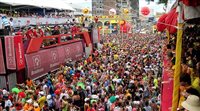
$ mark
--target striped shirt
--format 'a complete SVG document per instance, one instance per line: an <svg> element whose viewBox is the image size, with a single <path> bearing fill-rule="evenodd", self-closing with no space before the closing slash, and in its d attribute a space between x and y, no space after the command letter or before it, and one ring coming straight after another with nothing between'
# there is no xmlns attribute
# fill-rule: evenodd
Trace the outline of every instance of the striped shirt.
<svg viewBox="0 0 200 111"><path fill-rule="evenodd" d="M5 26L10 26L10 24L7 18L3 18L5 19L2 19L2 24Z"/></svg>

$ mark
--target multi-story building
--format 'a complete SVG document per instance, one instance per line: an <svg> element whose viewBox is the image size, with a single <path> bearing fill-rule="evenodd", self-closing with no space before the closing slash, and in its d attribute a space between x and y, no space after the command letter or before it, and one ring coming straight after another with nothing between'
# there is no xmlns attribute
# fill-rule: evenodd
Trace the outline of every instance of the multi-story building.
<svg viewBox="0 0 200 111"><path fill-rule="evenodd" d="M109 15L109 10L112 8L116 9L118 15L120 15L123 9L125 8L129 9L131 14L140 15L138 14L139 10L139 0L92 0L92 14L95 15Z"/></svg>
<svg viewBox="0 0 200 111"><path fill-rule="evenodd" d="M116 9L116 0L92 0L92 13L94 16L97 15L109 15L109 10L112 8Z"/></svg>

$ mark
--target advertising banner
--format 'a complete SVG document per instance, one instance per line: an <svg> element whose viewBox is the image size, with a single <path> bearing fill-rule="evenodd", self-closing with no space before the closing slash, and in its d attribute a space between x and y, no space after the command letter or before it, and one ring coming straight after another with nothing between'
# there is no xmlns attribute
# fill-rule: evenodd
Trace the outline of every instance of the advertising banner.
<svg viewBox="0 0 200 111"><path fill-rule="evenodd" d="M5 74L6 73L5 66L3 52L1 39L0 42L0 66L1 64L0 69L0 74Z"/></svg>
<svg viewBox="0 0 200 111"><path fill-rule="evenodd" d="M72 43L65 45L53 48L42 50L38 52L29 54L26 54L25 56L27 64L28 72L28 77L30 77L32 79L37 78L55 69L59 68L60 64L70 60L76 60L82 58L83 52L83 46L81 41L73 43Z"/></svg>
<svg viewBox="0 0 200 111"><path fill-rule="evenodd" d="M47 54L47 50L45 50L35 53L25 55L27 65L28 71L28 77L32 78L31 79L41 76L41 75L46 73L48 69L48 57L49 55Z"/></svg>
<svg viewBox="0 0 200 111"><path fill-rule="evenodd" d="M5 47L6 57L6 61L7 69L15 70L16 68L15 52L14 45L14 38L11 36L6 36L5 39Z"/></svg>
<svg viewBox="0 0 200 111"><path fill-rule="evenodd" d="M14 39L15 51L16 55L17 69L20 70L25 68L25 64L24 53L24 49L22 41L22 36L21 35L19 36L15 36Z"/></svg>

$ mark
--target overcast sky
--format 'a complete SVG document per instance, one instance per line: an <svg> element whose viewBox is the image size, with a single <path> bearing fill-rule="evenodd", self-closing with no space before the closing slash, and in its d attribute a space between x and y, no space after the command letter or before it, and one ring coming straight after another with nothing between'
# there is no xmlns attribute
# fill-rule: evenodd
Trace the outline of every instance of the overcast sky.
<svg viewBox="0 0 200 111"><path fill-rule="evenodd" d="M65 1L68 3L72 3L74 4L81 5L83 7L90 8L91 10L92 6L92 0L62 0Z"/></svg>

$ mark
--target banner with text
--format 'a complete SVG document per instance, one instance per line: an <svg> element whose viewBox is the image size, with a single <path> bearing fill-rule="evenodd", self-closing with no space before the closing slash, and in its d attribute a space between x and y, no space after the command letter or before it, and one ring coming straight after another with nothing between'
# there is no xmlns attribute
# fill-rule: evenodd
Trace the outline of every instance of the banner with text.
<svg viewBox="0 0 200 111"><path fill-rule="evenodd" d="M6 57L6 61L7 69L15 70L16 68L15 52L14 45L14 37L10 36L5 36L5 47Z"/></svg>
<svg viewBox="0 0 200 111"><path fill-rule="evenodd" d="M28 54L25 55L28 71L28 77L30 77L32 79L37 78L41 76L42 76L48 72L53 70L59 68L60 64L63 63L64 63L69 60L76 60L82 58L83 52L83 46L81 41L73 43L71 43L66 45L53 48L49 49L42 50L38 52L34 53Z"/></svg>
<svg viewBox="0 0 200 111"><path fill-rule="evenodd" d="M25 64L24 53L24 49L22 41L22 36L20 35L18 36L14 36L14 40L15 50L16 55L17 69L20 70L25 68Z"/></svg>

